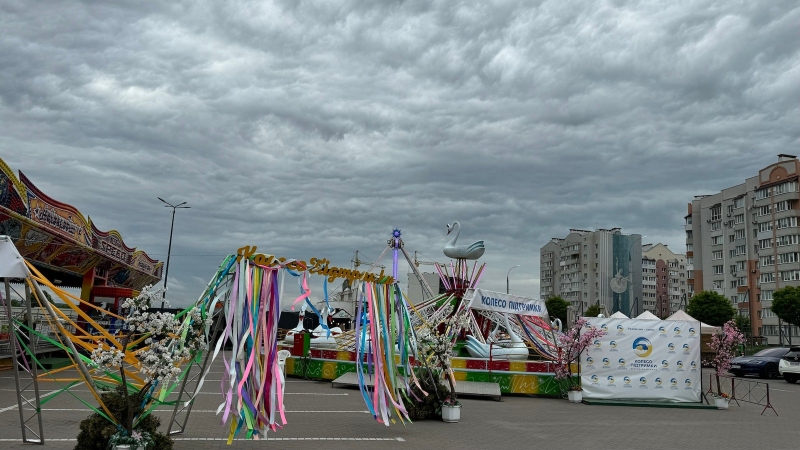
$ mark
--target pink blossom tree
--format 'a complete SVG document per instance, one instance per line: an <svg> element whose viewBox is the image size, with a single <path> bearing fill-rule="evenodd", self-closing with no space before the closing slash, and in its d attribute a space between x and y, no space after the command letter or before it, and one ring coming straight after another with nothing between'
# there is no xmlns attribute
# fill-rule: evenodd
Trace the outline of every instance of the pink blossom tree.
<svg viewBox="0 0 800 450"><path fill-rule="evenodd" d="M582 390L579 383L574 380L573 376L571 363L579 359L582 352L591 345L594 340L604 335L604 332L594 327L585 327L587 323L586 319L580 318L566 333L558 335L557 340L559 345L558 356L556 362L555 379L559 380L568 379L569 391L576 390Z"/></svg>
<svg viewBox="0 0 800 450"><path fill-rule="evenodd" d="M721 393L719 376L730 368L732 359L735 357L735 349L745 341L744 335L738 330L733 319L724 324L721 333L717 334L713 336L709 347L717 353L712 362L714 363L717 385L717 392Z"/></svg>

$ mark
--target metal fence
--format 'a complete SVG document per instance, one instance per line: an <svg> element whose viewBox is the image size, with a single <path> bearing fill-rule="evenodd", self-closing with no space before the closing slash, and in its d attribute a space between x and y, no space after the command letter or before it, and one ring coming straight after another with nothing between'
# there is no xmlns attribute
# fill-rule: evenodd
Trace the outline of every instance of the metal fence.
<svg viewBox="0 0 800 450"><path fill-rule="evenodd" d="M742 378L720 375L719 378L719 389L717 385L716 374L709 374L708 390L705 394L711 394L717 396L724 393L729 395L731 402L736 402L737 406L740 406L739 401L765 407L761 412L762 416L767 409L771 409L778 416L777 412L771 404L769 387L768 383Z"/></svg>
<svg viewBox="0 0 800 450"><path fill-rule="evenodd" d="M11 357L11 345L10 341L12 334L12 329L9 325L7 317L0 317L0 358L4 358ZM42 335L54 341L58 342L57 332L54 330L44 314L33 314L33 318L35 330ZM59 350L58 346L35 334L31 337L30 346L36 354L44 353ZM15 314L13 319L20 322L24 320L24 314ZM73 326L67 323L62 323L68 330L74 333L75 331ZM21 327L17 331L22 334L28 335L27 330ZM28 346L28 341L24 343Z"/></svg>

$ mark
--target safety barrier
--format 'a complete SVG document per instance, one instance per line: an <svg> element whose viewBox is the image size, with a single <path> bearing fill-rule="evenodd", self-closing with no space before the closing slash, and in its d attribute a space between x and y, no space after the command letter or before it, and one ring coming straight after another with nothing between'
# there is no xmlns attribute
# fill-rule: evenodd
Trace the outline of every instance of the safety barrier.
<svg viewBox="0 0 800 450"><path fill-rule="evenodd" d="M724 393L729 395L731 401L740 406L739 401L753 404L764 407L761 414L762 416L767 409L771 409L778 416L777 412L771 404L770 398L769 385L768 383L722 375L719 376L719 393L717 390L716 374L709 374L708 390L705 394L711 394L716 396Z"/></svg>

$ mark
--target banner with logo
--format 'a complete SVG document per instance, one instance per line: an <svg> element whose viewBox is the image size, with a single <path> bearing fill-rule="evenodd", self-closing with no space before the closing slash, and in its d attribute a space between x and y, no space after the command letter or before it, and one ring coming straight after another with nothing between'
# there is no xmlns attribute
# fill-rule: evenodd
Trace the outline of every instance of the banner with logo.
<svg viewBox="0 0 800 450"><path fill-rule="evenodd" d="M677 402L699 402L701 397L700 321L674 321L596 318L588 318L587 327L597 327L606 333L595 341L580 357L581 379L584 397L588 399L632 399Z"/></svg>
<svg viewBox="0 0 800 450"><path fill-rule="evenodd" d="M547 315L547 312L544 301L533 299L520 297L509 294L502 293L480 289L470 289L465 293L464 300L469 302L469 308L473 309L494 311L502 313L543 317Z"/></svg>

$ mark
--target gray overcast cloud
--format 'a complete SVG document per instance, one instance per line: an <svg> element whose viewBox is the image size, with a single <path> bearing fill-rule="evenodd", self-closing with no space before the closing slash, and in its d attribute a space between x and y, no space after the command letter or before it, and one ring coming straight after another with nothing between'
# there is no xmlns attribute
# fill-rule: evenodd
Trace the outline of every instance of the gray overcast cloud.
<svg viewBox="0 0 800 450"><path fill-rule="evenodd" d="M155 196L192 205L177 215L169 284L172 301L185 304L197 297L221 261L222 256L250 243L265 252L296 258L327 257L334 265L349 266L355 250L375 259L395 226L403 231L407 249L444 262L445 224L459 220L462 241L486 240L486 288L504 291L506 270L518 263L510 284L514 293L538 297L538 250L550 237L565 236L570 228L616 227L683 250L683 217L691 197L739 183L776 159L776 154L798 152L800 80L800 5L796 0L574 1L260 1L85 2L4 0L0 7L0 156L54 198L77 207L102 229L118 229L129 244L165 261L171 216Z"/></svg>

